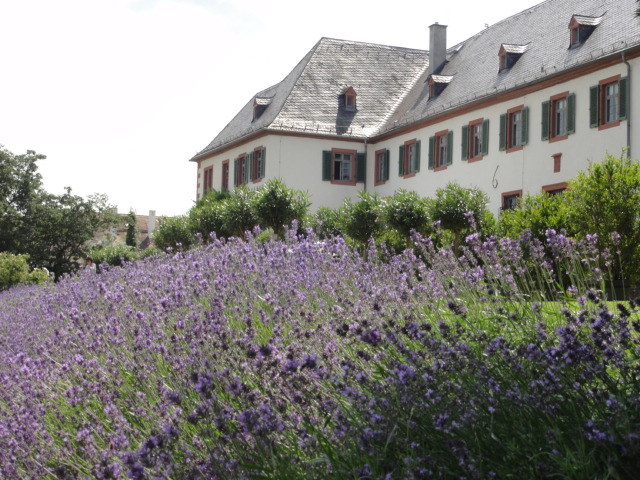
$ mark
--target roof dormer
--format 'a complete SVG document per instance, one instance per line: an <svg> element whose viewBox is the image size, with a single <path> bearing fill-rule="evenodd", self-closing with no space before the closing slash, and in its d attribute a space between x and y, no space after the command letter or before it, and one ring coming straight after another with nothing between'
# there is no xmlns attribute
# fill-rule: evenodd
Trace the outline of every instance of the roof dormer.
<svg viewBox="0 0 640 480"><path fill-rule="evenodd" d="M255 96L253 104L253 117L252 121L257 120L264 112L272 100L272 97L263 97Z"/></svg>
<svg viewBox="0 0 640 480"><path fill-rule="evenodd" d="M525 52L528 48L528 44L524 45L506 44L502 44L499 51L499 72L511 68Z"/></svg>
<svg viewBox="0 0 640 480"><path fill-rule="evenodd" d="M447 86L452 80L454 76L438 75L431 74L428 78L429 92L429 99L437 97Z"/></svg>
<svg viewBox="0 0 640 480"><path fill-rule="evenodd" d="M589 37L602 20L603 16L598 17L594 17L578 15L573 15L569 24L570 36L570 48L574 48L583 44Z"/></svg>
<svg viewBox="0 0 640 480"><path fill-rule="evenodd" d="M345 111L357 111L357 106L356 99L357 95L353 87L349 86L350 87L345 88L340 96L341 105Z"/></svg>

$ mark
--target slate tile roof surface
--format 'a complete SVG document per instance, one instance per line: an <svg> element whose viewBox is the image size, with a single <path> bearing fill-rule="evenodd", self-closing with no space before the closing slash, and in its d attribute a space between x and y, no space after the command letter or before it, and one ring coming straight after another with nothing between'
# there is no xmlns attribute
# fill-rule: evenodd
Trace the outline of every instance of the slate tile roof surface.
<svg viewBox="0 0 640 480"><path fill-rule="evenodd" d="M640 45L640 20L634 16L638 5L635 0L547 0L487 28L447 51L447 62L438 74L452 79L446 89L436 97L428 99L428 51L327 38L322 38L282 82L256 94L206 148L191 159L198 159L222 147L262 130L315 133L340 137L371 138L504 92L524 86ZM570 36L568 25L574 15L581 17L601 18L594 31L584 43L576 48L569 48ZM502 45L526 46L519 60L511 68L500 71L498 53ZM350 86L356 90L358 108L353 113L340 107L340 95ZM271 98L271 102L259 118L253 120L253 105L256 98Z"/></svg>

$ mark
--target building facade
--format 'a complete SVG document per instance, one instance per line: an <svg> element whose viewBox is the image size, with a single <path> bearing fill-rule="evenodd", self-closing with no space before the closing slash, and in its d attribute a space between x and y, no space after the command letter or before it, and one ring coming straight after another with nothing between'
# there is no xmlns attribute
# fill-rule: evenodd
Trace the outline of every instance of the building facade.
<svg viewBox="0 0 640 480"><path fill-rule="evenodd" d="M282 82L256 94L207 147L190 160L197 163L197 197L209 189L232 189L242 184L257 189L269 178L281 178L288 186L308 192L314 209L322 206L339 207L346 198L357 199L359 191L375 192L384 197L400 189L413 190L425 197L451 182L480 188L488 194L492 212L514 207L525 193L561 192L576 174L609 153L637 155L640 130L631 119L640 111L640 93L636 76L640 74L640 19L636 18L636 0L547 0L490 27L454 47L446 46L446 26L436 24L429 26L429 51L322 38Z"/></svg>

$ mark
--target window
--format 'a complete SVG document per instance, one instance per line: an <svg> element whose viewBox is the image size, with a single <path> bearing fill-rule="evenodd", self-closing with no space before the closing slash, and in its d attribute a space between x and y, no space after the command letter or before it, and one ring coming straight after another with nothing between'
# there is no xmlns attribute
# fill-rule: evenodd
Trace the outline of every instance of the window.
<svg viewBox="0 0 640 480"><path fill-rule="evenodd" d="M333 149L332 151L323 151L323 157L322 176L323 180L339 184L355 185L358 182L364 182L366 174L366 153L358 153L354 150Z"/></svg>
<svg viewBox="0 0 640 480"><path fill-rule="evenodd" d="M573 15L569 25L570 35L570 48L574 48L583 44L589 37L600 23L603 17L591 17L579 15Z"/></svg>
<svg viewBox="0 0 640 480"><path fill-rule="evenodd" d="M575 132L575 94L566 92L551 97L550 100L542 103L542 140L548 140L552 142L565 139L571 134Z"/></svg>
<svg viewBox="0 0 640 480"><path fill-rule="evenodd" d="M433 169L435 171L441 170L452 164L453 136L453 131L444 130L437 133L429 139L429 169Z"/></svg>
<svg viewBox="0 0 640 480"><path fill-rule="evenodd" d="M234 186L239 186L248 183L250 166L250 155L243 154L234 160Z"/></svg>
<svg viewBox="0 0 640 480"><path fill-rule="evenodd" d="M499 51L499 72L512 68L521 56L524 54L528 47L528 45L524 45L502 44Z"/></svg>
<svg viewBox="0 0 640 480"><path fill-rule="evenodd" d="M593 128L605 129L619 125L621 120L626 120L627 113L628 81L627 77L622 77L618 75L600 81L598 85L592 86L590 90L590 126Z"/></svg>
<svg viewBox="0 0 640 480"><path fill-rule="evenodd" d="M252 153L252 158L251 179L253 182L257 182L264 178L265 172L266 152L266 148L262 147L257 147Z"/></svg>
<svg viewBox="0 0 640 480"><path fill-rule="evenodd" d="M454 76L437 75L431 74L428 79L429 91L429 98L434 98L441 94L442 92L452 80Z"/></svg>
<svg viewBox="0 0 640 480"><path fill-rule="evenodd" d="M349 87L343 92L344 104L344 109L347 111L356 111L357 107L356 102L356 93L353 87Z"/></svg>
<svg viewBox="0 0 640 480"><path fill-rule="evenodd" d="M264 112L271 102L273 98L265 97L255 97L253 104L253 121L257 120Z"/></svg>
<svg viewBox="0 0 640 480"><path fill-rule="evenodd" d="M406 142L399 147L399 175L406 177L412 176L419 172L420 168L420 148L421 142L415 139Z"/></svg>
<svg viewBox="0 0 640 480"><path fill-rule="evenodd" d="M510 210L519 207L522 194L522 190L515 191L507 192L502 194L502 210Z"/></svg>
<svg viewBox="0 0 640 480"><path fill-rule="evenodd" d="M542 191L545 192L550 195L561 195L566 190L568 186L567 182L560 182L562 183L558 183L550 185L544 186L542 187Z"/></svg>
<svg viewBox="0 0 640 480"><path fill-rule="evenodd" d="M224 192L225 191L229 189L229 160L225 160L222 164L222 171L221 188Z"/></svg>
<svg viewBox="0 0 640 480"><path fill-rule="evenodd" d="M521 105L508 110L507 113L500 116L500 150L512 151L521 150L528 140L528 108Z"/></svg>
<svg viewBox="0 0 640 480"><path fill-rule="evenodd" d="M204 172L203 193L204 194L213 187L213 166L210 167L206 168L205 167Z"/></svg>
<svg viewBox="0 0 640 480"><path fill-rule="evenodd" d="M383 149L375 152L375 179L374 184L377 185L384 184L389 178L389 173L390 153L388 149Z"/></svg>
<svg viewBox="0 0 640 480"><path fill-rule="evenodd" d="M477 119L462 127L462 160L474 161L481 160L488 152L489 119Z"/></svg>

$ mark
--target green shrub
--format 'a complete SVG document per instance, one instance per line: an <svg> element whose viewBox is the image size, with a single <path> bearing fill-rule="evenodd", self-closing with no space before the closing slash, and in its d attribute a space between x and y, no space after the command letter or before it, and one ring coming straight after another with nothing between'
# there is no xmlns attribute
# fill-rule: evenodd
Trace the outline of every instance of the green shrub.
<svg viewBox="0 0 640 480"><path fill-rule="evenodd" d="M164 251L168 248L174 248L179 247L183 249L189 249L195 242L195 237L190 228L188 217L183 216L161 219L158 223L158 227L153 235L153 242L156 247Z"/></svg>
<svg viewBox="0 0 640 480"><path fill-rule="evenodd" d="M613 265L614 276L635 283L640 282L640 165L623 155L618 157L608 154L602 162L591 164L586 172L581 172L572 180L564 194L564 200L569 228L580 238L584 238L588 235L596 234L599 248L609 248L611 252L620 252L620 262ZM614 231L619 235L619 239L611 238Z"/></svg>
<svg viewBox="0 0 640 480"><path fill-rule="evenodd" d="M103 247L95 248L91 250L90 255L93 259L95 264L99 266L103 264L107 264L113 266L120 266L125 262L130 262L140 259L140 254L136 248L128 245L114 245Z"/></svg>
<svg viewBox="0 0 640 480"><path fill-rule="evenodd" d="M350 238L361 244L366 244L370 238L376 239L383 229L383 224L380 220L382 215L382 203L378 195L360 191L359 196L360 200L354 204L349 198L344 202L344 231Z"/></svg>
<svg viewBox="0 0 640 480"><path fill-rule="evenodd" d="M532 236L544 242L546 231L551 228L557 231L566 230L568 226L564 205L565 201L563 195L550 195L544 192L536 195L527 195L523 198L519 208L504 210L499 217L497 224L497 231L499 236L517 239L528 230Z"/></svg>
<svg viewBox="0 0 640 480"><path fill-rule="evenodd" d="M262 228L270 228L281 238L283 238L284 233L294 220L302 221L305 217L310 204L307 193L300 191L287 188L285 184L279 179L270 180L251 197L251 205Z"/></svg>
<svg viewBox="0 0 640 480"><path fill-rule="evenodd" d="M312 222L314 226L314 230L320 239L325 239L344 235L344 227L345 221L343 209L334 209L326 207L320 207L316 212L313 218Z"/></svg>
<svg viewBox="0 0 640 480"><path fill-rule="evenodd" d="M36 269L30 270L28 263L28 255L16 255L6 252L0 252L0 291L8 289L19 284L44 284L50 279L49 272L45 269Z"/></svg>
<svg viewBox="0 0 640 480"><path fill-rule="evenodd" d="M245 232L250 231L258 224L258 218L252 206L252 197L256 194L243 186L235 189L225 203L224 214L224 220L223 224L225 229L229 234L243 239Z"/></svg>
<svg viewBox="0 0 640 480"><path fill-rule="evenodd" d="M204 241L206 242L210 240L210 235L213 231L219 237L228 237L230 234L225 225L225 211L230 195L227 191L221 192L217 192L214 190L210 190L188 211L189 228L193 235L197 233L201 234Z"/></svg>
<svg viewBox="0 0 640 480"><path fill-rule="evenodd" d="M415 192L402 189L396 192L393 196L385 199L383 207L383 214L385 223L390 227L398 232L408 243L412 229L420 233L426 233L430 226L430 220L428 208L428 200L422 198Z"/></svg>

